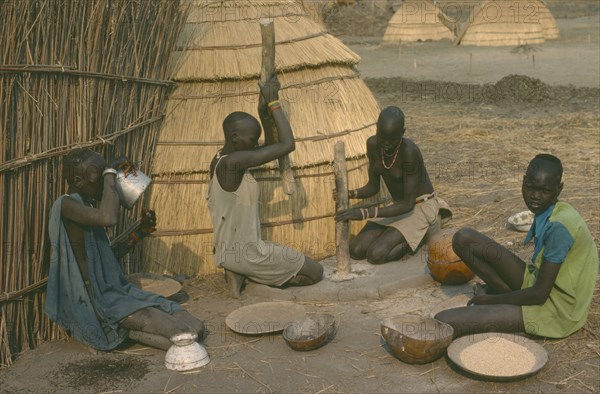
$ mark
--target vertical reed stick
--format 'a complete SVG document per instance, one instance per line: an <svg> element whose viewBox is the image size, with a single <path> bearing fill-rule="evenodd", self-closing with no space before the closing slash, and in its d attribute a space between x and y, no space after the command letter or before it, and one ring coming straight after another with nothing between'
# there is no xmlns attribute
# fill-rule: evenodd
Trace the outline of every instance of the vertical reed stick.
<svg viewBox="0 0 600 394"><path fill-rule="evenodd" d="M337 196L336 207L337 211L347 209L349 205L348 196L348 177L345 150L345 145L343 141L338 141L334 147L334 171L336 184ZM336 276L341 277L348 276L351 270L350 263L349 244L350 227L348 221L337 222L335 229L337 267Z"/></svg>
<svg viewBox="0 0 600 394"><path fill-rule="evenodd" d="M473 74L472 73L473 67L473 54L471 53L469 53L469 75Z"/></svg>

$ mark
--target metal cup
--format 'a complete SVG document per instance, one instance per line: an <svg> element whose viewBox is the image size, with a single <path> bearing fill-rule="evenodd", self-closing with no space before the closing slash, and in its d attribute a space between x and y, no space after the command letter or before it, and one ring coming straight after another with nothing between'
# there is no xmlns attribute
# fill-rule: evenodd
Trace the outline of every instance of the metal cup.
<svg viewBox="0 0 600 394"><path fill-rule="evenodd" d="M129 209L131 209L150 184L152 179L140 171L137 170L126 175L122 170L118 170L116 178L116 189L122 205Z"/></svg>

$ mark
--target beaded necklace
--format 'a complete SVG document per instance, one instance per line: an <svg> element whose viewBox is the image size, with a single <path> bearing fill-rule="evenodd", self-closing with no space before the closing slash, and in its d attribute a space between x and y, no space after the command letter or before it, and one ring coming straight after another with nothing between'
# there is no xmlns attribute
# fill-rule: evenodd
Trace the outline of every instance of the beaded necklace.
<svg viewBox="0 0 600 394"><path fill-rule="evenodd" d="M215 173L216 169L216 167L221 157L223 157L222 153L222 149L217 152L214 160L216 160L216 161L213 168L211 163L211 166L212 170L211 175L211 179Z"/></svg>
<svg viewBox="0 0 600 394"><path fill-rule="evenodd" d="M228 156L223 154L223 149L219 149L219 150L215 156L215 159L219 160L221 157Z"/></svg>
<svg viewBox="0 0 600 394"><path fill-rule="evenodd" d="M393 155L393 157L392 161L389 165L388 167L385 162L385 157L390 155L386 155L383 146L381 149L381 159L382 165L385 169L389 170L395 163L402 143L402 139L398 145Z"/></svg>

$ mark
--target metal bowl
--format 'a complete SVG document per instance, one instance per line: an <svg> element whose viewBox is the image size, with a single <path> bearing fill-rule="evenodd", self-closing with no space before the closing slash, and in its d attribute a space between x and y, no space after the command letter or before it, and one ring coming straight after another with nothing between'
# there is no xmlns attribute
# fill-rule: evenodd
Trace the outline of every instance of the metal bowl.
<svg viewBox="0 0 600 394"><path fill-rule="evenodd" d="M442 356L452 341L453 337L453 329L450 325L432 318L413 315L402 315L395 317L386 319L381 322L381 333L393 355L405 363L414 364L423 364L431 362Z"/></svg>
<svg viewBox="0 0 600 394"><path fill-rule="evenodd" d="M300 351L307 351L316 349L324 345L334 338L337 328L335 317L330 314L321 314L313 316L307 316L306 318L292 322L284 329L283 334L284 340L292 349Z"/></svg>
<svg viewBox="0 0 600 394"><path fill-rule="evenodd" d="M534 214L528 210L517 213L513 215L508 218L508 223L514 228L518 231L524 232L528 232L534 220Z"/></svg>
<svg viewBox="0 0 600 394"><path fill-rule="evenodd" d="M166 353L165 358L165 365L167 369L178 371L189 371L204 366L210 362L209 356L205 348L197 342L197 334L191 333L183 333L172 336L170 339L173 344Z"/></svg>

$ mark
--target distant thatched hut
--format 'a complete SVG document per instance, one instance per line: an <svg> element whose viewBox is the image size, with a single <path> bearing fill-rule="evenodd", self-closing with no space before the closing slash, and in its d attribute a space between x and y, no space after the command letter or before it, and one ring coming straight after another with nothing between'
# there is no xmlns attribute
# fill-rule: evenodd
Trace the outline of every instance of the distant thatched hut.
<svg viewBox="0 0 600 394"><path fill-rule="evenodd" d="M180 39L180 48L176 54L180 59L180 66L174 77L178 85L170 100L157 148L152 173L154 181L151 193L151 206L158 212L159 228L156 236L145 245L144 258L147 270L199 274L214 272L212 225L205 201L208 189L210 160L224 142L221 121L232 111L245 111L257 116L257 86L261 62L261 41L259 18L269 16L275 19L276 41L276 64L282 86L282 97L290 102L291 110L290 119L296 138L296 151L289 155L296 174L296 192L289 197L283 193L276 161L253 171L261 187L261 217L264 238L293 246L318 259L334 253L334 202L331 195L334 184L331 165L334 143L345 140L351 186L366 182L365 140L376 131L374 126L379 110L377 102L354 68L360 58L305 14L301 6L293 0L226 0L217 2L197 1Z"/></svg>
<svg viewBox="0 0 600 394"><path fill-rule="evenodd" d="M474 8L467 24L457 38L456 43L463 45L488 46L516 46L526 44L537 44L545 41L542 27L535 12L537 4L542 3L525 0L486 0Z"/></svg>
<svg viewBox="0 0 600 394"><path fill-rule="evenodd" d="M384 34L383 41L388 43L395 42L434 41L445 39L453 40L454 34L448 27L444 25L440 19L440 14L443 14L439 7L430 0L406 0L391 18Z"/></svg>
<svg viewBox="0 0 600 394"><path fill-rule="evenodd" d="M320 23L324 23L324 16L333 9L336 5L336 0L294 0L300 4L301 4L306 14L310 17L315 21Z"/></svg>
<svg viewBox="0 0 600 394"><path fill-rule="evenodd" d="M546 40L551 39L555 39L559 37L559 32L555 18L547 7L544 1L539 0L533 3L534 11L533 17L537 19L541 25L544 37Z"/></svg>

